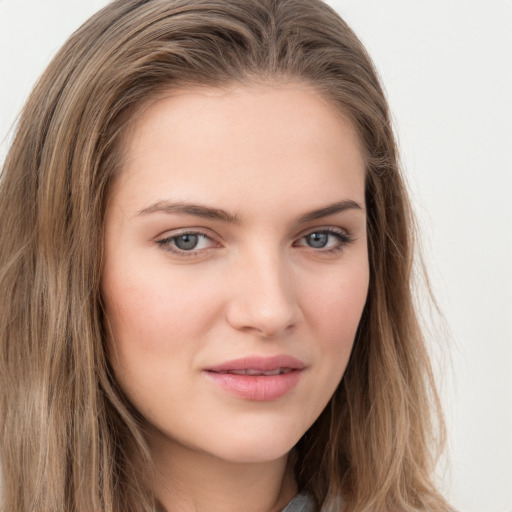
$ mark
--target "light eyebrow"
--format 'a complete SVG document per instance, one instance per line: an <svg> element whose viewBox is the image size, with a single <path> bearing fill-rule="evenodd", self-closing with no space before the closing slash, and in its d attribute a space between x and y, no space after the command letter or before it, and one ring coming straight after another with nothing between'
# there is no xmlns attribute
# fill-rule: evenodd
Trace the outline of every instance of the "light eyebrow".
<svg viewBox="0 0 512 512"><path fill-rule="evenodd" d="M142 215L146 215L158 212L163 213L171 214L188 215L213 220L217 220L228 223L233 223L235 224L240 222L240 217L236 214L232 214L224 210L203 205L181 202L174 203L166 200L161 200L143 209L137 213L137 216Z"/></svg>
<svg viewBox="0 0 512 512"><path fill-rule="evenodd" d="M298 219L298 223L304 223L316 220L332 215L344 212L348 210L359 210L364 211L364 208L358 203L352 200L343 200L318 209L314 210L303 215Z"/></svg>

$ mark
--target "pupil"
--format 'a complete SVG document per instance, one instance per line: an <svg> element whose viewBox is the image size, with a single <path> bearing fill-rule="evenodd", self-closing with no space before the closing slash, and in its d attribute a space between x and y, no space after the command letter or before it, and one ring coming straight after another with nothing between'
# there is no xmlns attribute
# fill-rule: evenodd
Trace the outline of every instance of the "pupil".
<svg viewBox="0 0 512 512"><path fill-rule="evenodd" d="M192 234L185 234L180 236L175 239L175 243L178 248L182 250L192 250L197 246L198 242L198 235Z"/></svg>
<svg viewBox="0 0 512 512"><path fill-rule="evenodd" d="M328 235L325 233L313 233L309 235L308 234L307 241L309 246L315 248L322 248L326 246L327 244L328 239Z"/></svg>

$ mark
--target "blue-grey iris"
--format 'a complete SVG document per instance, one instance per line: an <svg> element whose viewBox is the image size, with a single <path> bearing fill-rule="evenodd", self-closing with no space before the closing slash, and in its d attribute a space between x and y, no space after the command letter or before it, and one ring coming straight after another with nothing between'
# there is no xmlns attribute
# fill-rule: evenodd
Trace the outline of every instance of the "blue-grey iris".
<svg viewBox="0 0 512 512"><path fill-rule="evenodd" d="M313 248L322 248L326 246L328 241L328 236L330 236L326 233L318 232L320 233L312 233L306 236L306 241L309 246Z"/></svg>
<svg viewBox="0 0 512 512"><path fill-rule="evenodd" d="M175 244L179 249L184 250L191 250L195 248L198 244L199 236L195 234L184 234L175 238Z"/></svg>

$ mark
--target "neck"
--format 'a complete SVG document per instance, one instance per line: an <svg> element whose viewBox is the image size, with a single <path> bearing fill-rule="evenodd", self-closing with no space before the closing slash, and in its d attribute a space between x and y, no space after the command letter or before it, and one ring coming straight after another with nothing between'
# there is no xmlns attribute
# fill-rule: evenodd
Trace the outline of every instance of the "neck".
<svg viewBox="0 0 512 512"><path fill-rule="evenodd" d="M242 509L246 512L277 512L283 509L298 491L296 485L288 455L272 461L243 463L227 461L208 454L190 449L171 440L153 439L150 443L156 467L152 488L158 502L163 510L175 512L238 512Z"/></svg>

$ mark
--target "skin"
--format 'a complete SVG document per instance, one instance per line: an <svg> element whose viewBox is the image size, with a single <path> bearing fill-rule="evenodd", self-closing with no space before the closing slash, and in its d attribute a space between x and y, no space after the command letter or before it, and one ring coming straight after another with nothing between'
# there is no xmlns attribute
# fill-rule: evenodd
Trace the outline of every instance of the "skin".
<svg viewBox="0 0 512 512"><path fill-rule="evenodd" d="M110 356L115 375L123 391L148 422L148 440L159 472L151 484L160 503L171 511L280 511L297 491L288 458L294 445L320 414L343 376L366 299L369 275L364 194L365 163L359 140L348 120L309 86L289 83L221 89L200 89L170 93L149 105L135 120L126 138L123 170L112 189L105 221L105 259L102 285L108 323ZM230 394L205 377L205 368L241 357L289 354L305 363L298 382L288 393L274 400L255 401ZM174 205L195 204L225 211L229 218L205 218L195 210L183 211ZM185 232L202 233L194 250L180 250L177 237ZM317 211L343 201L344 211ZM323 247L312 244L311 233L320 233ZM304 218L314 210L318 218Z"/></svg>

